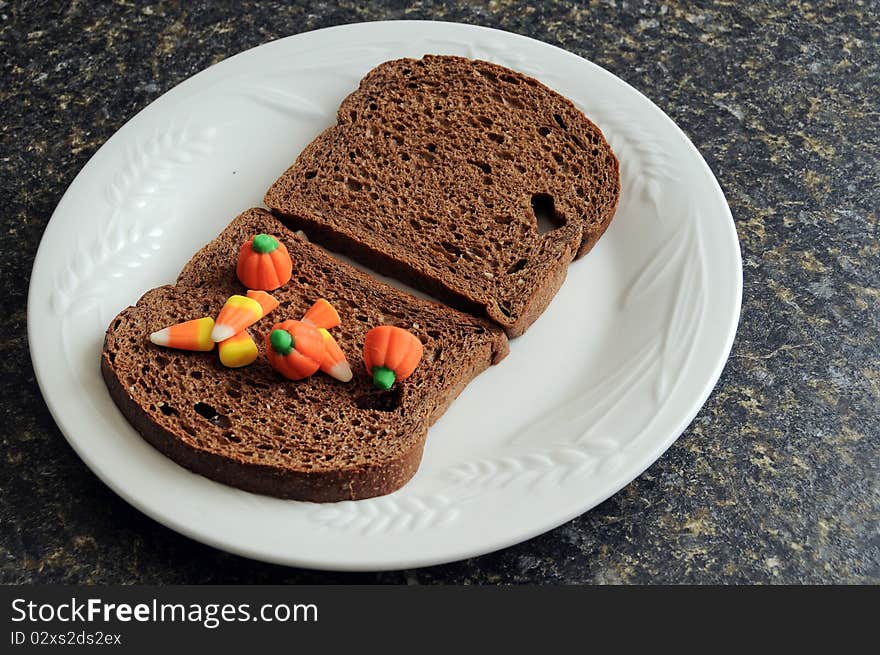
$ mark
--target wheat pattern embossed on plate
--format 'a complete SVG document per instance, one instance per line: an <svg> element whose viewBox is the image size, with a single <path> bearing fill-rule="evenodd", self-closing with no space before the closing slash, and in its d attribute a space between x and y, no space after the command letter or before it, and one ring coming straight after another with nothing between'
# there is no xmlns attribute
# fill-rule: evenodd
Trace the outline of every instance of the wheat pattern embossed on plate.
<svg viewBox="0 0 880 655"><path fill-rule="evenodd" d="M80 313L90 311L101 302L101 289L110 281L124 276L126 269L139 267L160 249L164 226L168 219L157 218L156 206L185 179L184 170L211 154L216 129L211 127L196 129L186 126L179 127L169 126L162 130L156 130L149 140L135 142L125 150L119 169L105 187L104 197L109 211L107 222L84 243L80 241L72 245L68 258L56 276L56 283L51 293L50 305L56 316L63 319L71 312Z"/></svg>

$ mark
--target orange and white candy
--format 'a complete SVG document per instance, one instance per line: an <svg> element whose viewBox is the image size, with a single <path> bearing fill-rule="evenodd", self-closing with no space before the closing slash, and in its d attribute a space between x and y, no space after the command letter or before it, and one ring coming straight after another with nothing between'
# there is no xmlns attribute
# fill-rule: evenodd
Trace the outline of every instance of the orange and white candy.
<svg viewBox="0 0 880 655"><path fill-rule="evenodd" d="M352 370L343 352L334 338L325 328L319 328L318 331L323 338L326 351L325 356L321 362L320 370L337 380L343 382L349 382L353 376Z"/></svg>
<svg viewBox="0 0 880 655"><path fill-rule="evenodd" d="M349 382L353 376L352 370L343 352L336 341L328 330L338 326L341 322L338 312L326 299L321 298L316 301L304 315L302 322L316 327L324 340L326 354L321 363L321 371L342 382Z"/></svg>
<svg viewBox="0 0 880 655"><path fill-rule="evenodd" d="M250 291L247 296L235 295L229 297L218 315L211 333L211 338L216 342L220 342L232 337L258 321L267 313L278 306L278 302L270 295L261 291Z"/></svg>
<svg viewBox="0 0 880 655"><path fill-rule="evenodd" d="M215 326L213 318L205 317L184 322L167 327L155 332L150 335L150 341L156 345L178 349L196 351L209 351L213 349L214 343L212 332Z"/></svg>

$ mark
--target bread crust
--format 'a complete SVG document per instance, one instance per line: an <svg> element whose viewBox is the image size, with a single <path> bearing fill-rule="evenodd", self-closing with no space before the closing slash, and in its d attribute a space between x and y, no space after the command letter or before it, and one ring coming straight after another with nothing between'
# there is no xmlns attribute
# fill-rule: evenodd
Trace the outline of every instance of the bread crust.
<svg viewBox="0 0 880 655"><path fill-rule="evenodd" d="M306 471L242 461L210 450L196 448L176 434L154 422L138 403L126 392L105 350L101 359L101 372L112 399L128 421L149 444L184 468L215 481L255 493L283 498L314 502L328 502L359 499L388 494L402 487L415 473L421 460L424 438L417 441L396 460L384 463L381 467L359 467L333 471Z"/></svg>

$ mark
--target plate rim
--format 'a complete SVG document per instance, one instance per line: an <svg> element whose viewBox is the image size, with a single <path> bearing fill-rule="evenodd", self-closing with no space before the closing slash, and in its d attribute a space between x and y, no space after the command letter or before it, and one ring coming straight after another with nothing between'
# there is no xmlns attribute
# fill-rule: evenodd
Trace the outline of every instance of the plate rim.
<svg viewBox="0 0 880 655"><path fill-rule="evenodd" d="M44 230L31 268L27 304L27 330L29 353L37 384L51 416L68 443L93 474L125 501L157 522L185 536L215 548L253 559L291 566L331 571L374 571L408 569L454 562L488 553L523 542L555 528L593 509L640 476L665 453L694 420L716 387L730 356L741 317L743 286L743 271L741 247L731 210L718 179L692 141L670 116L640 91L621 78L588 59L559 47L522 34L474 24L445 21L415 20L389 20L350 23L300 32L253 46L200 70L174 85L124 122L93 154L72 179L59 200ZM577 60L632 91L644 102L656 111L679 136L711 181L711 191L719 200L723 209L726 238L733 246L735 271L730 271L734 284L733 314L725 332L724 344L700 393L690 404L690 408L664 438L653 441L636 474L632 475L633 468L619 470L601 499L587 507L531 522L529 529L520 530L515 538L483 539L478 546L446 548L447 556L396 557L394 562L379 566L354 559L343 562L299 555L295 552L280 553L252 545L244 547L225 541L221 537L181 522L172 514L162 512L131 493L89 457L64 424L55 398L47 392L46 371L40 372L35 354L34 316L37 311L33 297L37 268L46 251L46 234L77 181L86 174L100 154L119 133L162 98L215 66L245 55L254 50L306 35L360 29L368 26L401 24L411 26L429 24L471 29L530 41Z"/></svg>

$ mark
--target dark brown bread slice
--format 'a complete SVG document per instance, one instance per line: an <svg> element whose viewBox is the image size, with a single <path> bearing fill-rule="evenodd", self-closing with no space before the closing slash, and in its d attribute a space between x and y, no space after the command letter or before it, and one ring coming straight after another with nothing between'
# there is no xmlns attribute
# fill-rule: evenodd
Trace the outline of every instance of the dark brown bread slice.
<svg viewBox="0 0 880 655"><path fill-rule="evenodd" d="M382 283L329 256L326 252L294 235L263 209L251 209L234 220L217 239L205 246L185 267L176 284L148 291L135 306L120 312L107 330L102 357L102 372L112 397L126 417L148 442L183 466L215 480L257 493L317 502L365 498L392 492L409 480L419 465L427 430L475 375L507 355L507 338L497 327L433 302L421 300ZM215 351L207 354L160 348L148 342L148 334L169 324L204 316L215 316L227 297L245 290L235 276L236 251L247 237L262 232L276 235L288 248L295 266L292 281L273 293L282 305L250 329L262 352L254 365L239 369L223 368ZM263 336L273 324L287 318L301 318L308 306L322 296L338 309L343 324L332 331L355 371L355 379L346 385L320 373L302 382L287 381L270 368L263 354ZM384 393L373 389L362 363L361 351L365 332L379 324L395 324L412 331L424 344L424 360L410 378Z"/></svg>
<svg viewBox="0 0 880 655"><path fill-rule="evenodd" d="M493 319L512 336L520 335L540 315L563 282L569 262L589 251L610 223L616 207L620 190L618 163L601 131L570 102L534 79L490 63L449 56L427 56L420 60L404 59L387 62L372 70L338 109L337 124L320 134L266 193L265 203L290 226L304 229L312 239L351 256L382 273L395 276L463 310ZM536 213L549 215L556 228L540 235Z"/></svg>

